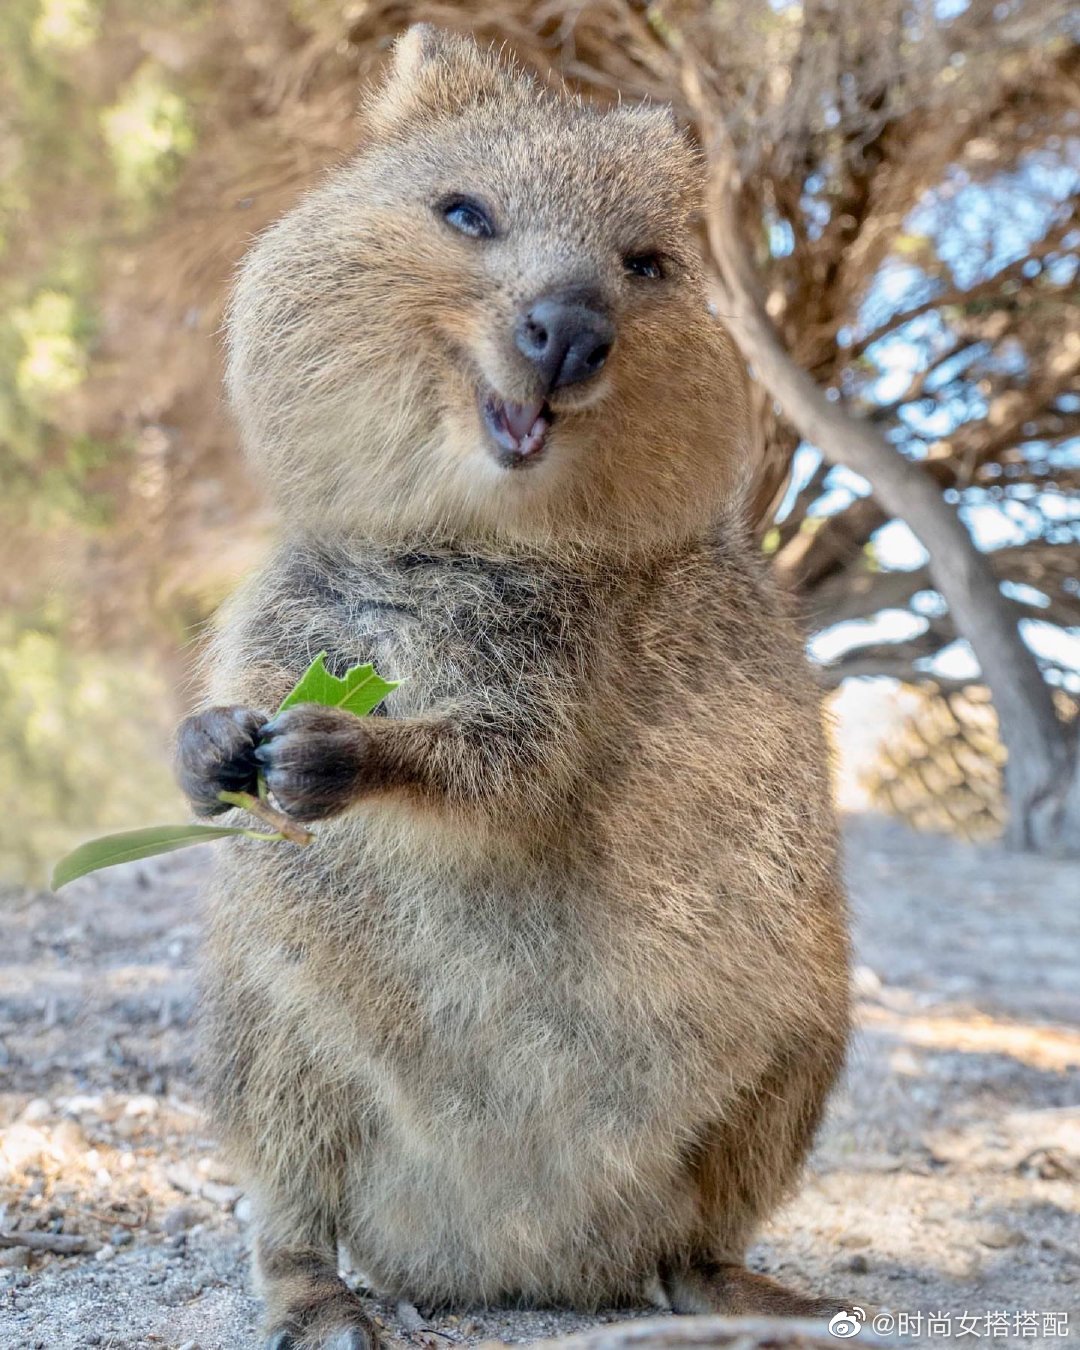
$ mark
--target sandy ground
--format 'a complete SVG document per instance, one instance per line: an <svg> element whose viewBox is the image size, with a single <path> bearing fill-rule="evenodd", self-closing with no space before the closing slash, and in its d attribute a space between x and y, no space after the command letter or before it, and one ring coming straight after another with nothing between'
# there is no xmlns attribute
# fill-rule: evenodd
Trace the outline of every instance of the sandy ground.
<svg viewBox="0 0 1080 1350"><path fill-rule="evenodd" d="M859 1032L844 1087L837 1096L800 1197L773 1223L753 1252L751 1264L797 1286L886 1311L899 1344L1056 1346L1080 1333L1080 868L922 836L871 816L848 820L848 868L857 928ZM15 891L0 895L0 1244L0 1348L60 1350L83 1346L245 1350L258 1344L244 1245L246 1203L217 1155L197 1105L192 1068L192 965L198 930L197 893L206 858L197 851L90 877L57 897ZM447 1345L496 1338L522 1342L587 1326L595 1320L557 1312L482 1312L425 1320L413 1310L373 1305L399 1344ZM59 1240L86 1248L72 1255L40 1254L35 1245Z"/></svg>

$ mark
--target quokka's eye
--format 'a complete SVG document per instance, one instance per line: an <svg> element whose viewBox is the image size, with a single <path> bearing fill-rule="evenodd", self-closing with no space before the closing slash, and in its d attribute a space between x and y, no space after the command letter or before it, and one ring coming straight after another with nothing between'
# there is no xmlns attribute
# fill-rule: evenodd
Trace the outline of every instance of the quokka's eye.
<svg viewBox="0 0 1080 1350"><path fill-rule="evenodd" d="M650 280L662 279L665 275L661 256L655 253L629 254L624 260L625 271L634 276Z"/></svg>
<svg viewBox="0 0 1080 1350"><path fill-rule="evenodd" d="M461 196L454 196L442 200L437 208L449 225L459 232L469 237L478 239L491 238L495 235L495 227L485 208L473 199Z"/></svg>

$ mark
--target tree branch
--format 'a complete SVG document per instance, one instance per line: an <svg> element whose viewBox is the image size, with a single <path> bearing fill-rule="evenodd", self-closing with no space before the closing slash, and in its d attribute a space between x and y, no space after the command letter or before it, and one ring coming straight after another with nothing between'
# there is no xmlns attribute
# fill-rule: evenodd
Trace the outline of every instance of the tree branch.
<svg viewBox="0 0 1080 1350"><path fill-rule="evenodd" d="M733 210L739 177L727 131L710 106L693 67L683 69L687 98L696 104L712 167L706 217L708 239L718 274L717 302L745 357L801 435L833 461L867 478L884 510L908 523L928 549L935 585L944 596L958 628L971 643L995 702L1003 740L1009 752L1007 779L1012 808L1010 839L1026 847L1036 842L1033 815L1047 799L1055 802L1064 782L1065 763L1060 724L1037 663L1020 636L1012 607L1004 601L991 567L975 547L962 521L943 499L938 485L920 466L903 458L870 424L854 420L837 407L784 350L765 311Z"/></svg>
<svg viewBox="0 0 1080 1350"><path fill-rule="evenodd" d="M856 361L870 346L914 319L940 308L951 306L965 306L984 299L998 297L1006 282L1025 279L1024 269L1031 260L1044 258L1056 249L1070 231L1076 228L1075 213L1029 247L1023 257L999 270L990 277L967 288L953 287L909 308L895 313L868 334L842 350L846 362Z"/></svg>

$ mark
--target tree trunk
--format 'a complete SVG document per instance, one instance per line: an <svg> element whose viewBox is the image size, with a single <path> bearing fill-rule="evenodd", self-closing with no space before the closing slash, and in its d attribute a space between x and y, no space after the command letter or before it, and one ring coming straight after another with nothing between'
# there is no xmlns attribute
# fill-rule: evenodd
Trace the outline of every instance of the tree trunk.
<svg viewBox="0 0 1080 1350"><path fill-rule="evenodd" d="M918 464L903 457L867 422L855 419L830 402L809 375L797 366L783 347L761 301L757 281L740 235L735 212L737 181L733 171L720 169L712 185L707 220L709 242L719 275L718 309L755 374L779 405L788 421L830 461L865 477L883 509L907 523L928 551L930 575L947 603L958 631L970 642L994 701L1007 758L1005 781L1010 810L1006 841L1014 848L1080 852L1080 786L1075 781L1078 764L1037 663L1019 633L1014 606L1003 596L987 558L978 551L960 517L945 501L937 484ZM731 163L722 149L711 158L720 166Z"/></svg>

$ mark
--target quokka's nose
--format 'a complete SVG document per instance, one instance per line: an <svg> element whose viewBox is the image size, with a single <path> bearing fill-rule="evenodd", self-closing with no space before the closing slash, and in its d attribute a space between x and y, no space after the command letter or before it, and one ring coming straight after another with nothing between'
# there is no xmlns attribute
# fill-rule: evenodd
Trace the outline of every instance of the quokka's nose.
<svg viewBox="0 0 1080 1350"><path fill-rule="evenodd" d="M522 353L539 371L546 391L591 379L604 366L615 338L615 327L606 314L592 304L578 298L547 296L536 301L520 316L515 332L516 345Z"/></svg>

